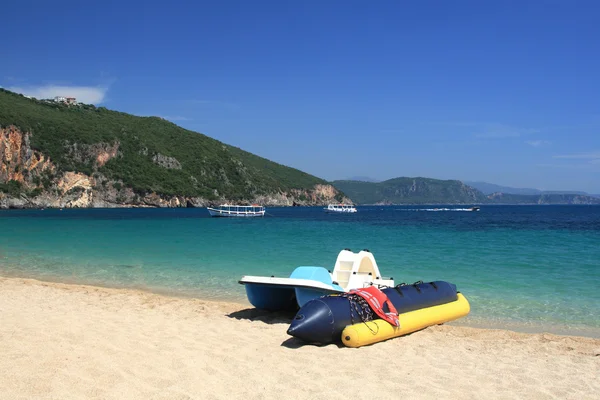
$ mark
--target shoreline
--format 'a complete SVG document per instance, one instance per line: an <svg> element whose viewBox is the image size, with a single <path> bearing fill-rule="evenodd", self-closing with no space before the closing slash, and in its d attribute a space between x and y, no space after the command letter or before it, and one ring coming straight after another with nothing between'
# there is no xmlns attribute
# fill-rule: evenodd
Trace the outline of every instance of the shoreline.
<svg viewBox="0 0 600 400"><path fill-rule="evenodd" d="M0 211L37 211L52 210L56 211L73 210L126 210L141 209L145 210L172 209L205 209L208 207L215 207L220 205L225 202L218 202L205 205L197 205L189 206L184 204L171 206L172 205L134 204L108 203L83 207L67 206L59 206L17 205L7 205L10 200L16 201L18 198L5 197L0 199L4 201L0 205ZM578 203L538 203L534 202L528 203L481 203L474 202L470 203L409 203L387 204L355 204L356 207L430 207L492 206L600 206L600 202ZM311 208L328 206L329 202L323 204L315 204L294 206L291 204L264 204L264 207L275 208L298 208L296 207Z"/></svg>
<svg viewBox="0 0 600 400"><path fill-rule="evenodd" d="M168 298L186 300L195 300L224 305L234 308L240 308L253 309L253 306L249 303L244 295L236 296L224 296L220 297L204 295L200 292L181 292L165 288L117 285L112 285L97 283L81 282L76 279L70 280L65 277L56 277L52 280L49 276L43 278L9 274L4 271L0 271L0 279L12 279L36 282L40 284L62 285L97 289L118 290L129 291L133 293L138 292L142 294L162 296ZM470 315L448 323L446 325L480 329L507 331L526 334L548 334L596 339L600 339L600 328L582 325L573 326L563 325L542 324L529 321L519 321L504 319L487 319ZM258 314L263 312L257 309Z"/></svg>
<svg viewBox="0 0 600 400"><path fill-rule="evenodd" d="M31 279L0 277L0 372L0 385L6 398L75 399L145 399L149 398L206 399L259 399L280 397L283 392L286 398L345 399L349 393L359 398L381 397L398 392L409 398L450 398L473 399L488 398L593 399L600 390L600 340L584 337L518 333L506 330L480 329L448 324L430 327L412 334L356 349L336 345L318 346L304 344L286 334L290 316L263 312L240 304L172 297L130 289L116 289L40 281Z"/></svg>

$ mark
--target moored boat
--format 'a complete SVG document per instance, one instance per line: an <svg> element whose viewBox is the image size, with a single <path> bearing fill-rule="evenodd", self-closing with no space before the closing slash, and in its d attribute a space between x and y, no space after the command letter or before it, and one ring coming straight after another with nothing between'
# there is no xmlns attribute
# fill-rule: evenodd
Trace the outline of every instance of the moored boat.
<svg viewBox="0 0 600 400"><path fill-rule="evenodd" d="M346 204L329 204L328 207L324 208L324 210L328 213L356 213L357 209L352 205Z"/></svg>
<svg viewBox="0 0 600 400"><path fill-rule="evenodd" d="M213 217L263 217L265 213L265 207L257 204L249 205L234 205L224 204L215 208L207 207L209 214Z"/></svg>

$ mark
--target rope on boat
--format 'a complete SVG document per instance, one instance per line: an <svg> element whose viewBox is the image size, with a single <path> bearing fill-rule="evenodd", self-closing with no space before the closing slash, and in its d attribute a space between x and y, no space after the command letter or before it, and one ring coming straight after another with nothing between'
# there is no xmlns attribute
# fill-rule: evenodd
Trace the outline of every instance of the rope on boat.
<svg viewBox="0 0 600 400"><path fill-rule="evenodd" d="M338 295L348 299L350 308L351 324L355 324L354 317L354 313L358 315L360 319L374 335L378 333L379 326L375 325L378 330L374 330L367 322L375 320L375 313L371 308L365 299L357 294L342 293ZM401 297L405 297L401 290L402 286L413 286L418 292L422 292L418 285L423 284L422 280L409 284L403 282L394 287ZM433 287L437 290L437 286L432 282Z"/></svg>
<svg viewBox="0 0 600 400"><path fill-rule="evenodd" d="M355 324L353 310L358 315L360 319L368 328L373 334L377 334L379 328L377 325L377 330L373 330L366 322L373 321L375 314L369 305L366 300L357 294L343 293L339 295L348 299L350 308L351 324Z"/></svg>

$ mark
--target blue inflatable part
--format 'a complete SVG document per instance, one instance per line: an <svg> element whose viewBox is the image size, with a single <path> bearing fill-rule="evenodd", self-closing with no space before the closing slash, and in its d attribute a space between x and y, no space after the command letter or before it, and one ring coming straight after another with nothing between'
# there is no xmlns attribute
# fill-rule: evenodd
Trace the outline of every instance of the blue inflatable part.
<svg viewBox="0 0 600 400"><path fill-rule="evenodd" d="M393 288L384 289L383 291L394 306L399 314L446 303L457 300L457 292L456 285L443 281L436 281L428 283L423 283L412 285L399 285Z"/></svg>
<svg viewBox="0 0 600 400"><path fill-rule="evenodd" d="M361 321L360 317L352 307L350 303L346 297L338 296L326 296L310 301L300 308L287 331L288 334L302 340L310 343L325 344L333 343L341 340L341 333L346 326Z"/></svg>
<svg viewBox="0 0 600 400"><path fill-rule="evenodd" d="M290 326L287 333L306 342L321 344L327 344L341 341L341 333L345 327L362 321L357 312L346 297L337 295L331 295L312 300L303 305L297 313ZM382 290L397 310L399 314L419 309L447 303L457 300L457 291L455 285L444 281L436 281L428 283L419 283L412 285L399 285L393 288L387 288Z"/></svg>

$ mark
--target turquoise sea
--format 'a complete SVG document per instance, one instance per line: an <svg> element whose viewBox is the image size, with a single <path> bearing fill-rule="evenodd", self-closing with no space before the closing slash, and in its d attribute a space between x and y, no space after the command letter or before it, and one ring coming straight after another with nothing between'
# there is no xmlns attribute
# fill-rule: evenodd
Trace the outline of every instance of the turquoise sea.
<svg viewBox="0 0 600 400"><path fill-rule="evenodd" d="M237 219L210 218L206 209L154 209L0 210L0 275L116 287L137 288L161 293L246 303L244 287L236 282L243 275L265 275L288 276L296 266L317 265L332 269L338 252L346 247L356 251L367 248L373 253L383 276L392 276L397 282L444 280L455 283L471 303L471 315L455 323L464 325L600 337L600 206L483 206L479 212L468 212L456 206L364 206L354 215L328 215L319 207L268 208L265 218Z"/></svg>

